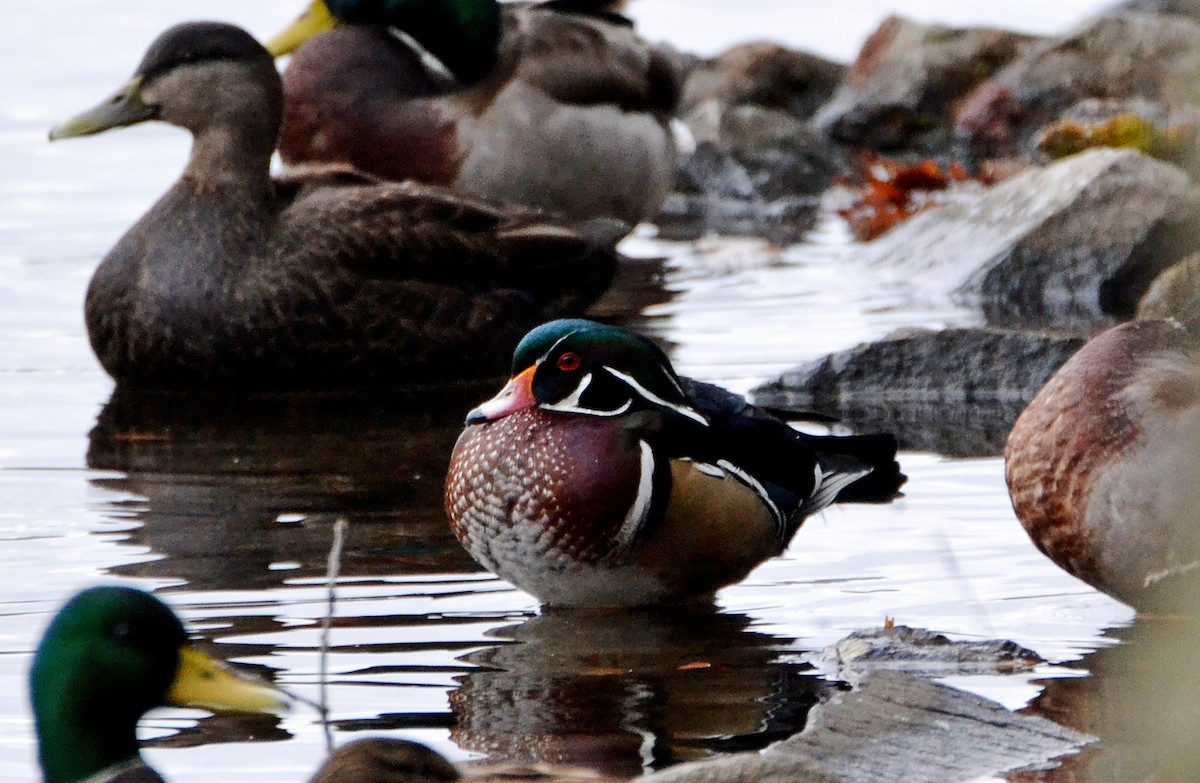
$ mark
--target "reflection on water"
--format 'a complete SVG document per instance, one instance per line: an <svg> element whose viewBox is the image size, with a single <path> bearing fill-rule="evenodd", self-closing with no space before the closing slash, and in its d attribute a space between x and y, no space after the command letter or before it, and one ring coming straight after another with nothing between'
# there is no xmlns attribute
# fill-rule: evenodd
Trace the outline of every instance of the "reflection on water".
<svg viewBox="0 0 1200 783"><path fill-rule="evenodd" d="M629 771L728 749L755 748L802 725L807 707L829 687L792 662L802 652L889 617L959 636L1013 638L1055 661L1069 661L1095 648L1105 627L1128 620L1129 612L1058 571L1031 547L1008 507L998 460L951 460L906 452L907 498L892 506L834 508L807 522L788 551L720 595L721 612L704 618L572 618L538 614L533 600L477 569L448 533L441 509L442 473L463 415L495 387L419 390L386 398L115 396L88 348L81 317L84 289L98 259L180 172L188 140L172 129L147 127L77 145L46 145L45 128L105 94L125 76L154 34L192 13L180 4L133 0L116 9L94 0L66 0L52 4L14 4L15 20L0 31L19 77L0 98L2 243L0 254L0 493L0 781L36 777L24 676L37 635L60 600L83 585L113 578L161 591L205 645L312 699L324 680L337 741L366 733L392 733L431 744L448 755L571 757ZM783 369L905 326L961 325L976 317L904 280L884 280L848 259L844 230L827 220L806 244L784 249L748 239L670 243L640 233L623 247L634 256L667 256L666 271L640 265L641 280L605 303L604 312L663 341L681 372L744 391ZM324 753L324 732L314 711L301 707L277 722L175 710L155 712L143 725L151 759L171 780L216 783L252 776L262 783L305 780ZM295 0L206 0L204 13L268 34L297 11ZM320 627L327 614L324 575L332 522L342 516L351 523L338 592L327 675L320 667ZM993 445L1004 425L971 420L961 433L908 444L951 455L979 431ZM1094 680L1054 680L1040 706L1068 689L1104 682L1109 652L1080 663L1097 670ZM1085 691L1069 710L1086 716L1109 691ZM675 20L685 5L657 0ZM687 5L680 35L696 31ZM742 19L769 18L737 6Z"/></svg>
<svg viewBox="0 0 1200 783"><path fill-rule="evenodd" d="M460 746L498 760L568 762L626 776L723 751L760 749L803 728L808 708L838 688L808 672L811 667L780 659L792 641L753 631L746 615L705 612L666 613L647 611L603 612L552 611L489 635L512 642L473 653L463 660L481 667L460 678L460 685L449 698L457 722L450 735Z"/></svg>
<svg viewBox="0 0 1200 783"><path fill-rule="evenodd" d="M497 760L567 762L626 775L724 751L759 748L802 729L808 707L836 687L789 659L795 640L757 632L746 615L713 611L592 613L552 612L486 631L487 645L475 638L455 643L456 628L496 616L465 613L358 613L364 604L353 592L381 577L418 580L422 588L471 595L488 585L466 576L479 570L450 533L442 509L442 481L463 412L492 392L494 382L369 395L271 395L248 397L117 392L104 408L89 438L88 467L109 473L92 481L113 492L111 513L137 522L124 544L146 548L156 558L112 568L115 575L183 581L190 593L243 591L265 597L299 583L317 583L326 570L334 520L345 517L350 523L341 571L350 593L339 605L331 635L335 687L425 676L433 669L456 680L447 709L397 709L397 703L374 713L345 703L332 725L348 737L364 731L446 729L461 748ZM316 656L315 640L296 638L297 619L218 602L206 607L200 633L225 656L269 662L279 644ZM154 743L156 747L180 748L227 741L288 739L288 731L267 721L222 717L204 719ZM453 664L404 663L397 655L454 657Z"/></svg>
<svg viewBox="0 0 1200 783"><path fill-rule="evenodd" d="M130 544L147 546L165 558L116 569L122 575L179 578L197 589L240 590L281 586L284 579L324 574L333 521L343 516L353 525L341 572L346 575L436 573L477 570L450 533L442 511L442 488L448 459L465 412L490 395L494 382L419 389L387 395L279 395L251 396L116 393L104 408L89 438L88 466L124 474L93 479L98 485L135 494L144 500L118 500L114 511L142 523L130 533Z"/></svg>

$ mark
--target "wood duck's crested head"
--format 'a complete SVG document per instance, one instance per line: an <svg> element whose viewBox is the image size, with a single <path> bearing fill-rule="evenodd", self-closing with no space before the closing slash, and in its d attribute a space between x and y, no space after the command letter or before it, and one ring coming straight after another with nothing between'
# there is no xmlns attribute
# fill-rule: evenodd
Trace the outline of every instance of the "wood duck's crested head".
<svg viewBox="0 0 1200 783"><path fill-rule="evenodd" d="M474 424L494 420L534 406L548 411L606 417L616 416L648 407L677 414L703 425L708 422L690 406L679 379L662 350L647 338L627 330L582 319L559 319L536 327L521 340L514 352L512 377L498 395L468 413L467 424Z"/></svg>
<svg viewBox="0 0 1200 783"><path fill-rule="evenodd" d="M279 133L283 104L282 83L269 54L251 35L237 26L215 22L193 22L176 25L163 32L150 46L131 79L105 101L52 129L50 140L90 135L155 119L184 128L199 138L212 131L232 139L226 145L269 160Z"/></svg>

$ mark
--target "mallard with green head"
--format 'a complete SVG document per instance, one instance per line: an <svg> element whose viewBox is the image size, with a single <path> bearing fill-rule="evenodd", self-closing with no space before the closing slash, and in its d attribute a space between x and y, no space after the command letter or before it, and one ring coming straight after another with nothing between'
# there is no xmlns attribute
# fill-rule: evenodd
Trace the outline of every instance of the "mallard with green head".
<svg viewBox="0 0 1200 783"><path fill-rule="evenodd" d="M680 80L669 54L640 40L613 0L562 0L500 4L495 0L314 0L302 16L267 45L274 55L295 51L283 74L286 102L280 153L286 165L339 162L393 180L412 179L453 188L456 192L537 208L579 219L606 215L631 223L656 216L674 181L676 151L668 122L678 100Z"/></svg>
<svg viewBox="0 0 1200 783"><path fill-rule="evenodd" d="M593 220L578 229L416 184L341 182L335 177L297 179L284 186L270 178L270 163L282 118L282 86L271 55L244 30L224 23L188 23L169 28L151 45L132 79L103 103L52 130L51 139L85 135L156 119L192 132L191 157L181 178L119 241L96 270L86 295L85 314L90 341L103 366L122 386L138 388L342 388L483 376L502 371L495 354L546 315L582 310L607 287L616 265L614 221Z"/></svg>
<svg viewBox="0 0 1200 783"><path fill-rule="evenodd" d="M217 711L280 712L288 703L283 693L240 675L189 645L185 629L172 611L158 599L137 589L106 586L85 590L68 601L54 618L38 646L30 674L31 701L34 709L40 761L45 783L161 783L162 779L140 756L136 735L138 719L152 708L169 705L196 707Z"/></svg>

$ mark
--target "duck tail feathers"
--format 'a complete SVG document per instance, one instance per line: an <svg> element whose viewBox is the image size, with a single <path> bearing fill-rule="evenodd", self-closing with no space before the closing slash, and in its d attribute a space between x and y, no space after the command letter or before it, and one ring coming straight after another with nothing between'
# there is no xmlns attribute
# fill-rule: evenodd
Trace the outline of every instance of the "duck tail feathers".
<svg viewBox="0 0 1200 783"><path fill-rule="evenodd" d="M902 473L896 457L898 446L895 436L889 433L875 433L862 435L844 436L812 436L811 444L821 455L823 463L840 475L851 475L855 473L854 463L864 470L837 488L833 502L884 503L892 501L903 494L899 491L908 478Z"/></svg>

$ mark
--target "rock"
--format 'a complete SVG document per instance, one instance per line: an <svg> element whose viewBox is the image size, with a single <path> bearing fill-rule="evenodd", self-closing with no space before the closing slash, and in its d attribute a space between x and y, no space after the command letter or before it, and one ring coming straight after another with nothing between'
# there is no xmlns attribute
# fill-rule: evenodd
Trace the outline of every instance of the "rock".
<svg viewBox="0 0 1200 783"><path fill-rule="evenodd" d="M1200 23L1172 14L1116 13L1095 17L1073 32L1057 39L1044 41L1011 62L994 75L996 82L1009 88L1017 101L1027 113L1032 127L1039 127L1080 101L1092 97L1123 99L1142 98L1176 107L1196 103L1195 75L1200 72Z"/></svg>
<svg viewBox="0 0 1200 783"><path fill-rule="evenodd" d="M840 83L846 70L845 66L815 55L791 50L771 42L759 41L737 45L716 57L703 61L692 68L684 85L680 105L680 113L689 125L688 116L702 106L715 104L726 107L750 105L779 110L798 119L809 119Z"/></svg>
<svg viewBox="0 0 1200 783"><path fill-rule="evenodd" d="M1200 19L1200 1L1196 0L1126 0L1117 5L1112 11L1117 12L1142 12L1151 13L1174 14L1185 16L1195 19Z"/></svg>
<svg viewBox="0 0 1200 783"><path fill-rule="evenodd" d="M862 248L865 260L932 293L945 292L961 303L979 307L990 325L1009 327L1048 326L1090 332L1132 316L1138 299L1160 271L1199 247L1200 239L1195 229L1200 211L1200 192L1181 170L1131 150L1092 149L1042 168L1032 168L973 198L946 203L920 213Z"/></svg>
<svg viewBox="0 0 1200 783"><path fill-rule="evenodd" d="M856 678L866 671L878 668L902 669L913 673L919 672L927 676L944 676L951 673L989 673L1025 671L1045 662L1040 655L1009 640L955 641L931 631L903 626L895 626L855 632L811 657L811 662L844 678L847 672L854 672Z"/></svg>
<svg viewBox="0 0 1200 783"><path fill-rule="evenodd" d="M952 105L979 83L1035 46L1037 37L991 28L957 28L922 24L892 15L868 38L842 86L816 116L815 122L837 140L882 150L913 149L929 153L941 151L950 137Z"/></svg>
<svg viewBox="0 0 1200 783"><path fill-rule="evenodd" d="M846 167L845 154L811 126L779 110L743 105L721 110L720 114L710 118L715 129L709 133L719 140L701 141L693 152L681 158L677 185L655 222L666 238L693 239L707 232L736 235L757 235L778 243L796 242L814 225L820 203L819 194L829 186L835 174Z"/></svg>
<svg viewBox="0 0 1200 783"><path fill-rule="evenodd" d="M780 110L799 119L809 118L838 84L845 70L844 66L814 55L787 49L775 43L759 41L736 45L718 56L695 63L689 70L682 89L678 113L684 117L699 107L715 103L724 106L751 105Z"/></svg>
<svg viewBox="0 0 1200 783"><path fill-rule="evenodd" d="M837 416L858 431L882 430L895 432L903 448L959 456L988 456L1000 454L1012 423L1045 382L1084 342L1083 338L987 329L949 329L941 331L909 330L802 365L755 389L751 394L757 404L787 410L813 409Z"/></svg>
<svg viewBox="0 0 1200 783"><path fill-rule="evenodd" d="M1041 718L1012 713L991 700L907 674L891 671L872 671L857 688L812 709L809 727L802 733L775 744L760 754L740 754L713 761L682 764L639 779L645 783L764 783L768 781L882 783L919 780L928 783L958 783L1022 767L1041 765L1093 742L1093 738Z"/></svg>
<svg viewBox="0 0 1200 783"><path fill-rule="evenodd" d="M1193 318L1200 312L1200 254L1193 254L1160 273L1140 301L1137 310L1137 319L1175 318L1181 320Z"/></svg>
<svg viewBox="0 0 1200 783"><path fill-rule="evenodd" d="M679 114L698 146L680 157L677 187L656 221L663 236L674 239L692 239L709 232L737 235L760 235L780 244L798 241L815 223L820 193L828 188L834 175L849 168L846 153L806 121L838 84L846 67L813 55L793 51L772 43L756 42L736 46L719 56L694 65L685 83Z"/></svg>

